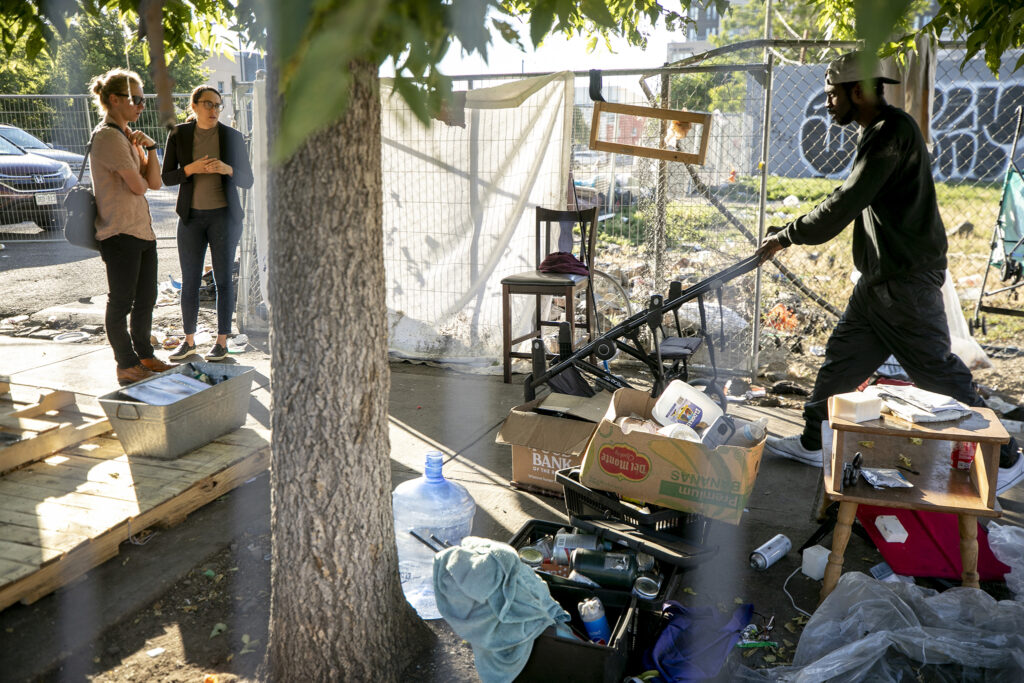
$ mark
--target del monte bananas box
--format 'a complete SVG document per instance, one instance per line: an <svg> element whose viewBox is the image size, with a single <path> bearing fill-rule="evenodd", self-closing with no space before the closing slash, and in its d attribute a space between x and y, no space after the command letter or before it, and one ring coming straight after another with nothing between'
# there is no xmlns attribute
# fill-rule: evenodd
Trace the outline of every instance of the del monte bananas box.
<svg viewBox="0 0 1024 683"><path fill-rule="evenodd" d="M631 389L618 389L604 418L597 426L586 448L581 467L581 483L593 489L614 492L631 499L637 499L672 509L695 513L737 525L756 480L763 447L763 440L752 447L725 445L709 448L699 443L636 430L625 433L614 423L617 416L634 414L649 417L655 401L645 393Z"/></svg>

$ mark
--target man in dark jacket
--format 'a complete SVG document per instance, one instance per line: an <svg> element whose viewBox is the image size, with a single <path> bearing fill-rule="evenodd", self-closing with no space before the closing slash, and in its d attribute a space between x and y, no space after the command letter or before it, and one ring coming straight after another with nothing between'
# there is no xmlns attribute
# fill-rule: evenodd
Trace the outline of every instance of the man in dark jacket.
<svg viewBox="0 0 1024 683"><path fill-rule="evenodd" d="M852 246L854 265L861 274L847 307L828 340L824 360L803 413L805 423L802 435L769 439L765 449L777 455L822 466L821 423L827 419L827 399L832 395L853 391L892 354L918 387L954 398L970 406L985 405L975 391L970 371L952 351L941 290L945 277L947 240L937 204L928 151L917 124L907 113L884 102L882 84L899 82L883 75L879 63L864 80L858 53L847 53L828 65L825 90L828 112L838 125L856 123L860 130L853 167L847 180L809 213L774 231L758 248L761 263L793 244L823 244L854 222ZM1014 444L1001 452L998 492L1024 479L1024 465Z"/></svg>

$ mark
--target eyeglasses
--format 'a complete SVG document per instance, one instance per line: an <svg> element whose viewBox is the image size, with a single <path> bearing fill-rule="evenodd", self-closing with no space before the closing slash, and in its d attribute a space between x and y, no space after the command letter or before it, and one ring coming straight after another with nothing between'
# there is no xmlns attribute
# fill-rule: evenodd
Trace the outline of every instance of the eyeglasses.
<svg viewBox="0 0 1024 683"><path fill-rule="evenodd" d="M223 110L224 105L221 103L216 103L212 101L204 100L199 100L196 104L202 105L206 110L211 111L209 110L219 111Z"/></svg>
<svg viewBox="0 0 1024 683"><path fill-rule="evenodd" d="M121 96L131 101L134 106L144 105L145 101L144 96L138 96L127 94L118 94Z"/></svg>

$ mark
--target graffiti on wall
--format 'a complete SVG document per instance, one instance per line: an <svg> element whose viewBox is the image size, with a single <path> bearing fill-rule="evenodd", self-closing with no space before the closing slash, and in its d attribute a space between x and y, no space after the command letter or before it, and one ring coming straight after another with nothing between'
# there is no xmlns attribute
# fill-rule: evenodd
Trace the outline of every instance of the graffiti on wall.
<svg viewBox="0 0 1024 683"><path fill-rule="evenodd" d="M961 81L937 86L934 93L932 125L933 153L933 174L937 180L999 181L1004 174L1016 124L1016 108L1024 104L1024 83L973 82ZM799 143L803 161L813 175L835 176L847 171L851 163L857 137L856 126L836 126L827 114L824 94L820 92L806 102L803 121L800 126Z"/></svg>

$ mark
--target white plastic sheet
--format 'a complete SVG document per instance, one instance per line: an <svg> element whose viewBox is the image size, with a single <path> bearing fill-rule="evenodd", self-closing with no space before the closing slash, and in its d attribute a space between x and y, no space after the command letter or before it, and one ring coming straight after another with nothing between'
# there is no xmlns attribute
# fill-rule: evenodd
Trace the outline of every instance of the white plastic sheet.
<svg viewBox="0 0 1024 683"><path fill-rule="evenodd" d="M838 682L870 681L874 683L905 681L1024 681L1024 604L1012 601L997 601L982 590L957 587L941 593L912 584L881 582L859 572L843 573L834 592L820 605L803 630L792 665L757 671L741 666L730 676L737 681Z"/></svg>
<svg viewBox="0 0 1024 683"><path fill-rule="evenodd" d="M1024 601L1024 528L997 524L993 522L987 527L989 544L993 553L999 561L1010 567L1011 571L1005 575L1007 586L1014 594L1017 601Z"/></svg>
<svg viewBox="0 0 1024 683"><path fill-rule="evenodd" d="M564 72L467 91L463 126L436 122L424 127L398 97L391 96L386 79L382 81L382 158L384 213L383 217L390 350L398 355L422 359L495 361L501 350L501 278L507 275L535 268L534 237L535 207L565 208L574 83L571 72ZM533 311L532 297L513 297L512 334L524 334Z"/></svg>

